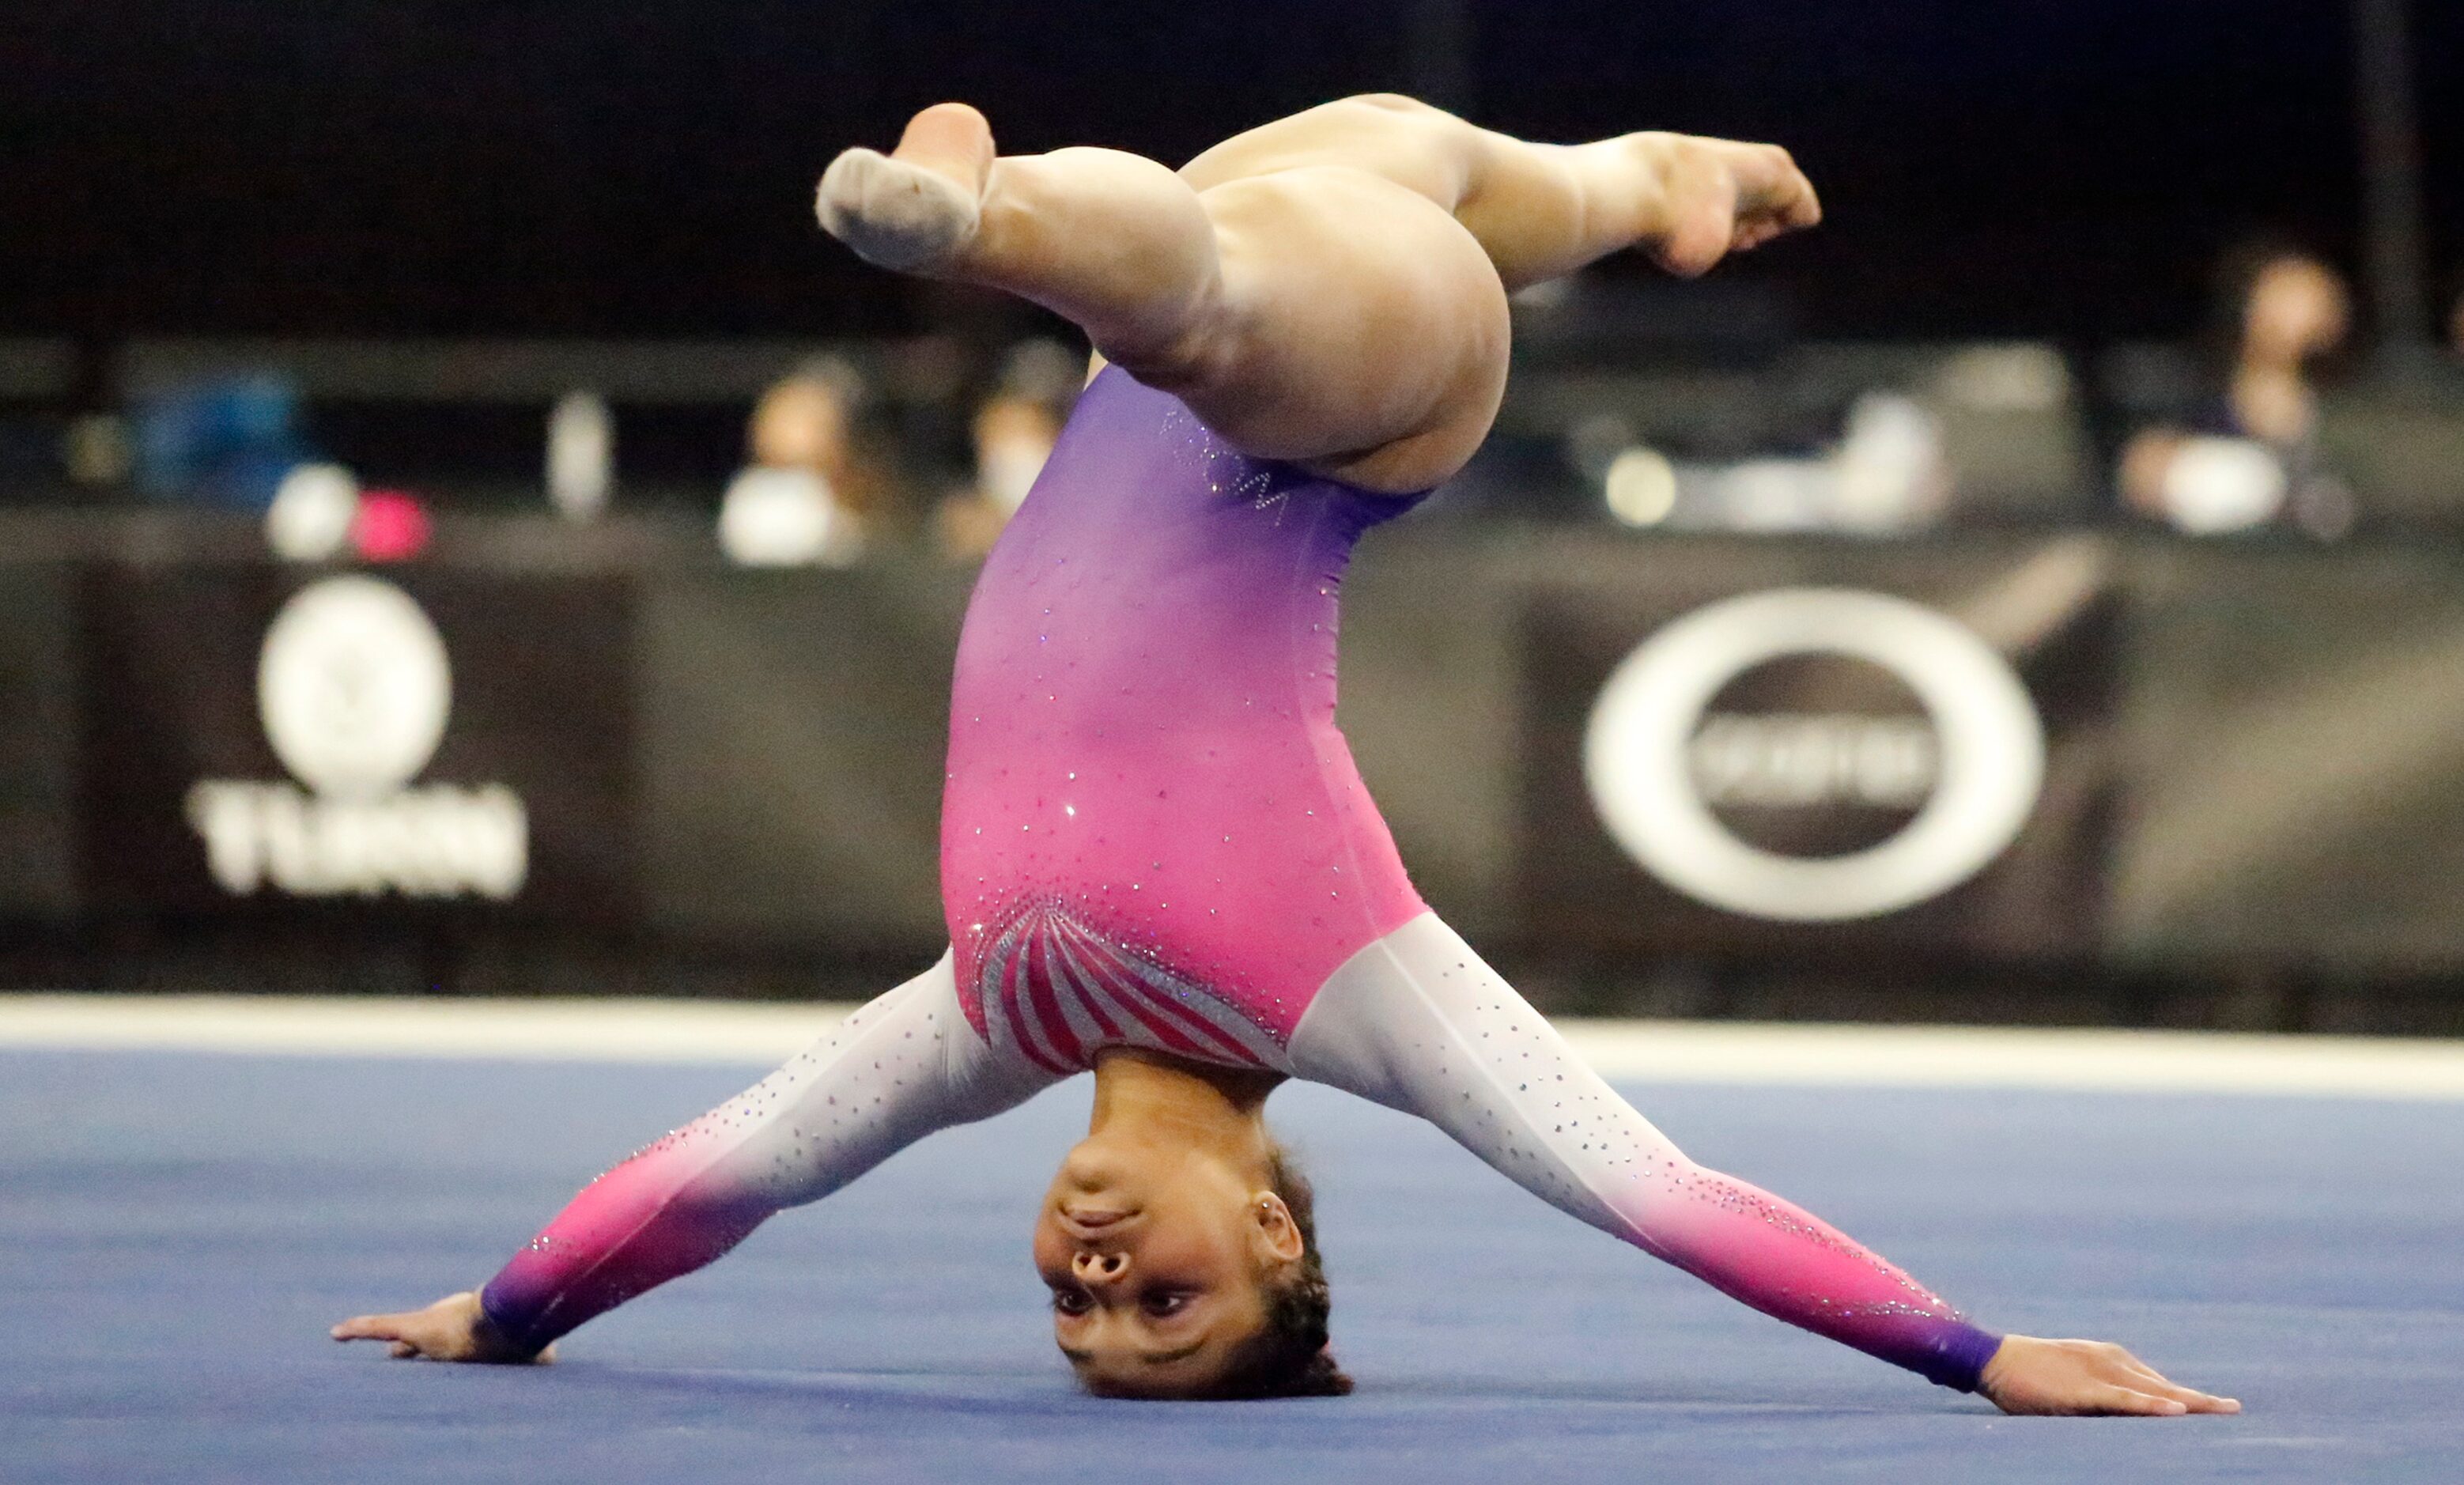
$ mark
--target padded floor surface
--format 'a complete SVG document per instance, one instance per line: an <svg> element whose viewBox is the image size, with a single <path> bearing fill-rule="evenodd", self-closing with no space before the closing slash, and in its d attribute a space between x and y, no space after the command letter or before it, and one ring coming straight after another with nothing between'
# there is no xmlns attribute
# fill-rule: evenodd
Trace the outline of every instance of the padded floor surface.
<svg viewBox="0 0 2464 1485"><path fill-rule="evenodd" d="M0 1078L0 1481L546 1480L687 1482L881 1479L1272 1480L2455 1480L2464 1445L2464 1104L2225 1097L1661 1086L1626 1091L1692 1155L1792 1196L1869 1242L1994 1327L2119 1339L2180 1379L2243 1399L2239 1418L2020 1421L1759 1316L1540 1205L1416 1123L1313 1087L1280 1091L1270 1111L1317 1175L1339 1354L1361 1385L1351 1399L1221 1405L1108 1403L1077 1396L1053 1348L1023 1241L1035 1197L1086 1112L1087 1083L1066 1084L1002 1120L933 1138L819 1207L780 1216L729 1258L578 1331L558 1366L504 1370L407 1364L323 1338L343 1314L413 1305L480 1281L591 1173L750 1081L758 1069L7 1050Z"/></svg>

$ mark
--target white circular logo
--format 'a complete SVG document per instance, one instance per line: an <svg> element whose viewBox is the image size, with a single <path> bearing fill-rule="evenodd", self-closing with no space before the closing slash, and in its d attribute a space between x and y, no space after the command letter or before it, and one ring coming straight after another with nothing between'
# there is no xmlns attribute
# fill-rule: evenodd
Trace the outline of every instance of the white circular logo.
<svg viewBox="0 0 2464 1485"><path fill-rule="evenodd" d="M293 596L273 621L262 647L258 679L259 712L274 752L297 778L321 795L349 799L372 799L408 783L431 758L443 736L451 706L451 676L446 647L432 622L403 590L373 578L352 575L319 581Z"/></svg>
<svg viewBox="0 0 2464 1485"><path fill-rule="evenodd" d="M1960 623L1909 601L1866 591L1804 588L1771 591L1717 602L1683 618L1651 636L1619 665L1598 697L1587 732L1583 763L1595 801L1611 834L1645 867L1672 887L1713 906L1762 918L1810 922L1878 916L1937 896L1978 873L2015 839L2033 810L2043 777L2045 745L2041 723L2023 685L2004 659ZM1939 735L1939 782L1905 828L1875 845L1841 856L1814 858L1774 854L1737 838L1704 801L1689 766L1689 745L1713 697L1743 672L1776 658L1812 654L1840 655L1871 663L1900 679L1917 695Z"/></svg>

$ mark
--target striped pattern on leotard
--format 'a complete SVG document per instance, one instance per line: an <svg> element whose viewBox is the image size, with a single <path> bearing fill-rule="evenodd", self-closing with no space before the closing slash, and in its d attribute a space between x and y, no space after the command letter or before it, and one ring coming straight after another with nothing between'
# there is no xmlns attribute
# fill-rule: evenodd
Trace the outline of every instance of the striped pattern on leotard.
<svg viewBox="0 0 2464 1485"><path fill-rule="evenodd" d="M1136 947L1102 936L1058 903L1036 900L1019 907L980 950L978 992L988 1038L996 1048L1012 1048L1047 1071L1063 1075L1091 1067L1096 1050L1109 1046L1134 1046L1215 1064L1289 1070L1281 1041L1221 997Z"/></svg>

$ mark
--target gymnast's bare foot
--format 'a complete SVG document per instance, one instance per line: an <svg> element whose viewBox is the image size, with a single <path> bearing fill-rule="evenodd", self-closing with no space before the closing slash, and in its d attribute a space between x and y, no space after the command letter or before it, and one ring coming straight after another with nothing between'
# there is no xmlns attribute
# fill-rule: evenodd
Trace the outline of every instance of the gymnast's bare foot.
<svg viewBox="0 0 2464 1485"><path fill-rule="evenodd" d="M448 1362L512 1365L553 1362L554 1346L533 1352L513 1343L488 1320L476 1292L464 1292L448 1297L419 1311L355 1317L332 1327L330 1334L334 1340L376 1339L390 1342L389 1355L399 1359L419 1358Z"/></svg>
<svg viewBox="0 0 2464 1485"><path fill-rule="evenodd" d="M1786 150L1778 146L1669 134L1640 135L1660 178L1661 200L1639 244L1670 272L1691 277L1706 272L1727 253L1750 250L1781 234L1817 225L1822 213L1815 190Z"/></svg>
<svg viewBox="0 0 2464 1485"><path fill-rule="evenodd" d="M2006 1413L2042 1415L2125 1415L2172 1416L2189 1413L2238 1413L2240 1403L2173 1384L2117 1344L2078 1340L2051 1340L2009 1335L1983 1370L1978 1389Z"/></svg>
<svg viewBox="0 0 2464 1485"><path fill-rule="evenodd" d="M981 114L966 104L936 103L913 117L891 156L862 147L846 150L828 166L818 188L816 208L822 227L868 261L893 271L929 273L953 260L975 236L981 218L981 201L996 153L990 126Z"/></svg>

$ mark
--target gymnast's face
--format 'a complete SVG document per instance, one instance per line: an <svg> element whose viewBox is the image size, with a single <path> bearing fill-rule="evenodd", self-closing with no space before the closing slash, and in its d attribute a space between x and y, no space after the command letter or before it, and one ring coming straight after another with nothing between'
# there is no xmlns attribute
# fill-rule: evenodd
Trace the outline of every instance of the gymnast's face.
<svg viewBox="0 0 2464 1485"><path fill-rule="evenodd" d="M1055 1339L1083 1384L1097 1394L1150 1397L1199 1396L1210 1393L1235 1362L1240 1346L1265 1325L1265 1282L1303 1256L1302 1238L1280 1196L1217 1156L1144 1132L1092 1136L1069 1151L1045 1195L1035 1228L1033 1250L1038 1270L1051 1292Z"/></svg>

